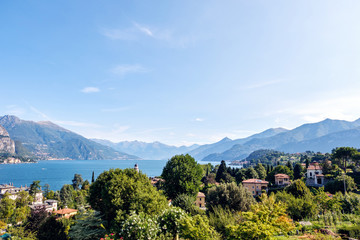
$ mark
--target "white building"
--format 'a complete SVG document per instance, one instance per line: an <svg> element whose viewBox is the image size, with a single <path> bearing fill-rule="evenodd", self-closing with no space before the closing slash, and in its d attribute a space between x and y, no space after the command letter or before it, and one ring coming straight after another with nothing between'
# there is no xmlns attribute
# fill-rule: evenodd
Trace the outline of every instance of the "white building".
<svg viewBox="0 0 360 240"><path fill-rule="evenodd" d="M312 163L308 166L307 171L307 179L310 181L306 181L310 183L309 185L319 186L323 186L324 184L324 176L322 171L322 167L317 163Z"/></svg>

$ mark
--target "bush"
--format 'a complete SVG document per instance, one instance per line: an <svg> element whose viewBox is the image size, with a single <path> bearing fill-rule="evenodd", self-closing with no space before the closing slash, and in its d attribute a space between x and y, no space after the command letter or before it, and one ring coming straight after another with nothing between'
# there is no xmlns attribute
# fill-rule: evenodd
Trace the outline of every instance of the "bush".
<svg viewBox="0 0 360 240"><path fill-rule="evenodd" d="M352 224L354 225L342 225L337 228L339 234L344 234L348 236L348 237L355 238L359 239L360 237L360 225L356 224Z"/></svg>
<svg viewBox="0 0 360 240"><path fill-rule="evenodd" d="M356 185L353 178L349 176L345 175L336 177L335 179L329 182L325 185L325 191L335 194L337 192L344 192L344 177L345 176L346 190L350 192L356 190Z"/></svg>
<svg viewBox="0 0 360 240"><path fill-rule="evenodd" d="M151 217L142 212L138 214L134 213L132 213L130 217L125 220L122 225L120 234L123 238L124 240L145 239L156 239L156 237L159 231L157 224L157 222Z"/></svg>
<svg viewBox="0 0 360 240"><path fill-rule="evenodd" d="M186 213L180 208L172 207L174 208L167 209L162 212L158 217L158 221L159 225L161 231L165 234L169 233L174 238L179 234L180 230L180 222L185 216L186 218Z"/></svg>
<svg viewBox="0 0 360 240"><path fill-rule="evenodd" d="M240 222L240 215L231 211L227 208L223 208L220 206L218 206L213 208L213 212L209 212L209 224L214 227L216 231L225 236L226 228L226 226L231 225L235 225Z"/></svg>
<svg viewBox="0 0 360 240"><path fill-rule="evenodd" d="M236 185L238 184L234 183L228 183L219 185L214 187L210 189L206 197L207 208L210 212L214 210L212 209L217 206L221 206L223 208L228 208L233 211L245 211L249 210L251 205L255 203L254 199L250 192L241 185Z"/></svg>
<svg viewBox="0 0 360 240"><path fill-rule="evenodd" d="M214 240L218 240L220 239L220 235L214 230L214 228L209 225L209 222L206 216L195 215L194 217L189 217L191 216L186 217L181 220L181 237L187 239L206 240L210 239Z"/></svg>

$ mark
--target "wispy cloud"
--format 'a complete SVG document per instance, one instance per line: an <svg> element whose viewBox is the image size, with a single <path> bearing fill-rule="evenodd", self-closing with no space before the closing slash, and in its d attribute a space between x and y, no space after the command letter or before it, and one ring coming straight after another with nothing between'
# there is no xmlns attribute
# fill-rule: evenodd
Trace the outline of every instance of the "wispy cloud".
<svg viewBox="0 0 360 240"><path fill-rule="evenodd" d="M165 42L168 46L173 47L178 47L185 48L196 41L196 38L193 36L186 36L177 34L173 31L168 29L160 29L152 26L152 27L137 22L133 22L131 26L127 28L104 28L100 30L101 34L109 39L113 40L134 41L140 40L147 36L149 40L150 39Z"/></svg>
<svg viewBox="0 0 360 240"><path fill-rule="evenodd" d="M48 116L44 113L33 106L29 105L30 109L37 114L41 116L44 120L51 121L50 117Z"/></svg>
<svg viewBox="0 0 360 240"><path fill-rule="evenodd" d="M148 71L147 69L142 66L138 64L132 64L134 65L128 64L121 64L116 66L110 71L114 74L121 76L123 76L127 74L134 73L143 73Z"/></svg>
<svg viewBox="0 0 360 240"><path fill-rule="evenodd" d="M141 32L151 37L155 37L154 36L153 32L147 27L139 25L141 24L135 23L134 22L134 26Z"/></svg>
<svg viewBox="0 0 360 240"><path fill-rule="evenodd" d="M200 118L195 118L195 121L200 122L202 122L206 119Z"/></svg>
<svg viewBox="0 0 360 240"><path fill-rule="evenodd" d="M86 93L95 93L100 91L100 89L96 87L86 87L82 89L81 92Z"/></svg>
<svg viewBox="0 0 360 240"><path fill-rule="evenodd" d="M120 29L102 29L101 32L101 34L112 40L135 40L137 37L133 29L122 30Z"/></svg>

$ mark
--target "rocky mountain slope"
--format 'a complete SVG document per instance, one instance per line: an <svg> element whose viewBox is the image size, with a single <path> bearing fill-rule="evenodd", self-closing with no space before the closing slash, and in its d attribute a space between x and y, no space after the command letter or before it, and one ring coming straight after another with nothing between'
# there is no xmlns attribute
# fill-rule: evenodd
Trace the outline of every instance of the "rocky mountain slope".
<svg viewBox="0 0 360 240"><path fill-rule="evenodd" d="M51 122L35 122L22 120L14 116L5 115L7 116L0 117L0 123L7 131L13 140L21 142L23 147L32 153L40 159L70 159L89 160L114 159L118 160L133 159L139 159L138 157L117 151L110 147L106 146L100 144L85 138L75 133L61 127Z"/></svg>
<svg viewBox="0 0 360 240"><path fill-rule="evenodd" d="M0 125L0 153L4 153L15 154L15 142L11 139L10 138L9 134L4 127Z"/></svg>

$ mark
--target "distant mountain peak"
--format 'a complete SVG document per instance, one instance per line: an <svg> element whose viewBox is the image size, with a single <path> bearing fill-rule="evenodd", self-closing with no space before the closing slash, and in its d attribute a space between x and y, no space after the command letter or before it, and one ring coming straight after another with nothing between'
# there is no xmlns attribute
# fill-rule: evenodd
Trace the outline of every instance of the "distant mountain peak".
<svg viewBox="0 0 360 240"><path fill-rule="evenodd" d="M226 137L223 138L223 139L218 142L227 142L232 141L230 138Z"/></svg>

